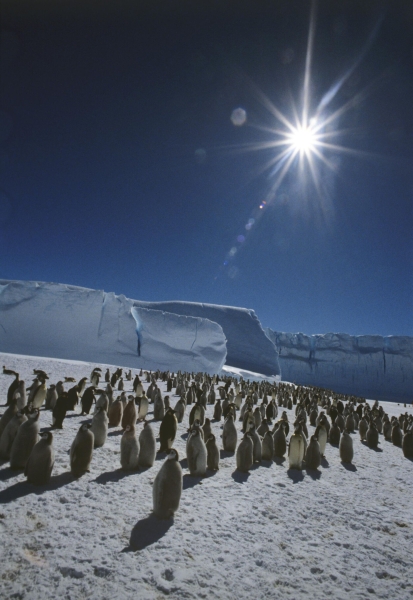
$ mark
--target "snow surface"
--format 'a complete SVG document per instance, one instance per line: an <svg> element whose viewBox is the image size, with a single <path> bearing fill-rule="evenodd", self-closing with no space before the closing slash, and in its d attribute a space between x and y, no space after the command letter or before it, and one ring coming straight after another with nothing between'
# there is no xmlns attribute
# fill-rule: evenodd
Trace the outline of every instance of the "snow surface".
<svg viewBox="0 0 413 600"><path fill-rule="evenodd" d="M351 336L347 334L330 333L310 336L300 333L280 333L267 328L266 333L275 344L279 354L279 360L283 379L303 385L313 385L335 390L340 393L400 402L413 402L413 337L403 336L392 336L384 337L376 335Z"/></svg>
<svg viewBox="0 0 413 600"><path fill-rule="evenodd" d="M96 361L136 368L169 369L176 370L192 369L212 373L219 372L226 360L226 340L221 326L207 319L171 314L158 310L150 310L134 306L133 301L122 295L62 284L35 282L0 280L0 349L7 352L45 356L52 355L59 358Z"/></svg>
<svg viewBox="0 0 413 600"><path fill-rule="evenodd" d="M179 451L184 473L184 487L179 508L173 520L159 521L152 517L152 483L165 457L158 456L154 467L145 471L127 474L120 471L120 428L111 429L104 447L94 450L90 473L75 481L69 471L69 449L81 422L88 419L69 412L63 430L54 432L56 459L51 481L47 486L37 487L27 484L21 472L12 472L6 463L0 466L0 597L39 600L46 598L78 599L82 598L105 599L215 598L224 600L272 598L277 599L351 599L380 598L404 599L413 597L413 569L411 555L413 540L413 462L405 459L400 449L380 438L379 451L374 451L360 443L358 435L354 434L354 466L342 466L337 448L327 445L326 459L318 472L288 471L288 461L261 464L245 475L235 471L235 455L221 453L220 470L202 479L189 476L185 458L185 440L189 409L173 444ZM89 376L94 363L0 354L1 364L18 371L29 384L33 368L42 368L50 374L50 384L66 376ZM0 397L4 403L11 377L0 374ZM389 415L412 410L394 403L382 403ZM40 428L47 428L51 422L51 413L41 410ZM212 429L219 440L221 424L213 422ZM158 433L159 423L153 423L154 431ZM213 406L208 406L207 415L211 416ZM171 396L172 407L178 398ZM166 387L158 382L163 393ZM291 423L292 411L287 411Z"/></svg>

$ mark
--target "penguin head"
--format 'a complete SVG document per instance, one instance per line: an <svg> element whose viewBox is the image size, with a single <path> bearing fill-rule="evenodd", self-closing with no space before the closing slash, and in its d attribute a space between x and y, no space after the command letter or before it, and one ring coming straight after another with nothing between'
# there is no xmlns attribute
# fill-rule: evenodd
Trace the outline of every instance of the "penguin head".
<svg viewBox="0 0 413 600"><path fill-rule="evenodd" d="M53 441L53 435L51 431L47 432L44 432L41 436L44 441L49 445L51 445Z"/></svg>
<svg viewBox="0 0 413 600"><path fill-rule="evenodd" d="M169 453L167 457L167 460L172 460L178 462L179 460L179 454L177 450L173 448L172 448Z"/></svg>

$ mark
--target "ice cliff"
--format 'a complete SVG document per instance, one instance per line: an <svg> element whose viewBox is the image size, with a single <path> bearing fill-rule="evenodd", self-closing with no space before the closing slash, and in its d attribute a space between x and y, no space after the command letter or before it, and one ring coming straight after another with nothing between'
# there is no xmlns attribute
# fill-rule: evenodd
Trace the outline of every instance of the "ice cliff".
<svg viewBox="0 0 413 600"><path fill-rule="evenodd" d="M159 302L149 302L135 301L133 305L150 309L154 309L176 314L208 319L219 324L222 328L227 340L227 354L226 363L234 367L263 374L269 376L281 375L277 352L272 342L266 335L257 316L253 310L242 308L208 304L175 301Z"/></svg>
<svg viewBox="0 0 413 600"><path fill-rule="evenodd" d="M385 337L374 335L351 336L347 334L306 335L301 333L279 333L267 328L266 333L274 343L278 351L283 380L305 385L312 385L332 389L338 392L385 400L403 402L413 402L413 338L405 336L391 336Z"/></svg>
<svg viewBox="0 0 413 600"><path fill-rule="evenodd" d="M100 362L135 368L162 369L218 372L226 362L226 338L220 325L205 318L178 315L134 306L134 301L111 293L62 284L0 280L0 351L13 353Z"/></svg>

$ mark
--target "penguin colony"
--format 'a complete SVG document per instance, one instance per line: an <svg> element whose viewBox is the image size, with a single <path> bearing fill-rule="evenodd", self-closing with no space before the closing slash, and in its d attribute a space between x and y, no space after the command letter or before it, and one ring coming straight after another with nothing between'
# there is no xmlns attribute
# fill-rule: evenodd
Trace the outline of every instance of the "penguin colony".
<svg viewBox="0 0 413 600"><path fill-rule="evenodd" d="M30 484L45 485L50 481L55 458L54 435L63 428L67 412L84 417L68 451L71 473L76 479L91 470L94 451L105 445L109 427L121 427L123 431L120 441L120 467L127 471L154 467L157 452L165 455L165 459L153 482L153 512L157 518L169 518L178 510L182 492L183 473L177 450L173 446L179 423L187 421L186 456L189 475L202 478L207 472L219 470L220 450L234 455L237 470L246 473L261 462L287 458L289 469L317 470L328 452L339 452L342 463L352 463L354 458L353 437L357 435L362 443L375 450L383 439L399 447L406 458L413 460L413 415L406 412L390 419L377 401L371 405L362 398L343 396L321 388L297 386L285 383L251 382L229 377L210 376L202 373L140 372L134 376L130 370L123 378L122 368L111 374L108 368L101 388L102 371L98 367L77 383L71 376L48 386L49 376L43 371L35 369L33 383L27 387L17 372L3 367L3 375L14 377L8 389L5 408L0 418L0 459L10 461L10 469L23 470ZM214 405L212 422L206 415L207 405ZM160 381L165 384L169 395L163 396L159 386ZM293 412L294 420L290 422L284 408ZM308 426L315 428L311 435Z"/></svg>

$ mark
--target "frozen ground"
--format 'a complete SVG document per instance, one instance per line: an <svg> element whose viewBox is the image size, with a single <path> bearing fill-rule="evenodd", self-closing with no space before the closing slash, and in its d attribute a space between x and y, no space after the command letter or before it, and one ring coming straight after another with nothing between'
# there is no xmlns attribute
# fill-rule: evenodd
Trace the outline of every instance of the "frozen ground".
<svg viewBox="0 0 413 600"><path fill-rule="evenodd" d="M288 461L257 466L246 476L235 471L235 456L222 454L219 471L202 479L189 477L185 459L185 438L189 409L179 429L175 445L182 460L184 484L180 507L173 520L162 522L151 517L153 480L165 457L159 457L154 467L143 472L126 474L119 470L120 428L110 430L106 446L94 451L90 473L75 481L70 474L68 451L83 417L69 413L62 430L54 433L56 461L50 485L38 488L26 483L24 474L10 471L7 463L0 464L0 598L118 599L201 598L238 599L289 598L343 599L387 598L413 598L413 462L405 459L400 449L380 438L379 451L370 450L354 435L354 467L341 465L337 448L327 445L325 460L318 473L288 471ZM27 383L34 367L47 370L52 384L65 376L88 377L94 364L0 354L1 364L18 371ZM0 403L4 404L10 377L0 374ZM406 410L402 405L383 403L389 415ZM41 428L51 424L51 413L41 410ZM219 437L222 423L213 423L213 432ZM156 434L160 424L153 423Z"/></svg>

